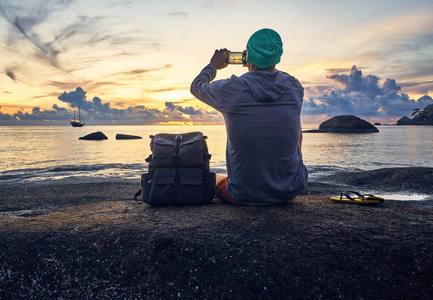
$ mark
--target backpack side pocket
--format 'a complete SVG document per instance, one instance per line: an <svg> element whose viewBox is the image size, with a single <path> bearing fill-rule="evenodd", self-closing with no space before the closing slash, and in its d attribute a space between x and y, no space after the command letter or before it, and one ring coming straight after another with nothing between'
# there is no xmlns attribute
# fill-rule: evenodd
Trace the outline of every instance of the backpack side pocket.
<svg viewBox="0 0 433 300"><path fill-rule="evenodd" d="M217 174L213 172L209 172L204 175L203 183L204 189L204 204L210 203L215 197L216 175Z"/></svg>
<svg viewBox="0 0 433 300"><path fill-rule="evenodd" d="M204 202L203 170L196 168L181 168L183 169L178 169L179 173L180 183L177 187L177 194L176 205L186 205L203 204Z"/></svg>
<svg viewBox="0 0 433 300"><path fill-rule="evenodd" d="M141 191L142 201L146 203L149 203L149 199L151 187L152 182L153 174L149 173L145 173L141 175Z"/></svg>
<svg viewBox="0 0 433 300"><path fill-rule="evenodd" d="M176 197L176 184L175 186L176 169L172 168L156 168L151 180L149 196L149 200L148 204L155 205L174 205Z"/></svg>

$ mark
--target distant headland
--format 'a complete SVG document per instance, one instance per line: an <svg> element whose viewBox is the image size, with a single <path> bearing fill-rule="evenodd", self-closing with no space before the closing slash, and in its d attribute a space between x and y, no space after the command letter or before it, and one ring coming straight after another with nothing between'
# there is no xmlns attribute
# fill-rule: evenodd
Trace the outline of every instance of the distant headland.
<svg viewBox="0 0 433 300"><path fill-rule="evenodd" d="M411 120L409 117L405 116L401 118L397 121L397 125L433 125L433 104L431 104L422 109L418 109L420 108L414 109L414 110L412 114L413 118Z"/></svg>

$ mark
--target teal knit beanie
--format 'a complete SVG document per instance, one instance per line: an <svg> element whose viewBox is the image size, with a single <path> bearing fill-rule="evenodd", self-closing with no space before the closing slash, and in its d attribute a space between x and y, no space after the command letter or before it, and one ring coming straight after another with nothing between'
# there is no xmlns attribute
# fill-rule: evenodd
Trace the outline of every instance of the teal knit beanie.
<svg viewBox="0 0 433 300"><path fill-rule="evenodd" d="M246 60L261 69L263 69L276 64L280 62L280 58L283 52L283 46L281 38L279 34L273 30L265 28L257 31L249 39L246 47L247 51L247 55Z"/></svg>

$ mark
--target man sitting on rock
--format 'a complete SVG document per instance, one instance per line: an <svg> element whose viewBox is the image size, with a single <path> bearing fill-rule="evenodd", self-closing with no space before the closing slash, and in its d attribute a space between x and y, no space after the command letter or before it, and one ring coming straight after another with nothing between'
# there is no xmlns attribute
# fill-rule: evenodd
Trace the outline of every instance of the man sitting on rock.
<svg viewBox="0 0 433 300"><path fill-rule="evenodd" d="M303 87L296 78L275 68L283 52L281 39L278 33L270 29L261 29L251 36L247 44L246 57L248 72L239 77L233 75L228 79L212 81L215 77L218 70L227 67L228 49L216 50L210 62L195 79L191 86L191 93L200 100L221 112L225 120L227 135L226 158L228 176L222 175L217 177L216 195L221 201L250 206L283 204L301 193L307 183L308 171L303 163L301 151L302 136L300 117L303 98Z"/></svg>

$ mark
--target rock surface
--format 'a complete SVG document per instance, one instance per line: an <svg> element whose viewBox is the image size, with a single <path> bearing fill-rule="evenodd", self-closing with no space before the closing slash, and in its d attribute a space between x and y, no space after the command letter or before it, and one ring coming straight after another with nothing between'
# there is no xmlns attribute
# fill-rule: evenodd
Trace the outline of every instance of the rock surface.
<svg viewBox="0 0 433 300"><path fill-rule="evenodd" d="M139 187L139 180L131 181L87 182L65 183L34 182L3 184L0 206L0 299L288 299L430 299L432 294L433 271L433 201L388 201L374 207L332 203L328 197L340 191L335 185L317 182L310 184L304 194L288 204L270 207L237 207L217 201L205 206L153 207L129 200ZM403 180L408 185L417 184L421 177L426 177L424 183L431 179L432 169L404 168L340 174L346 181L365 186L376 183L375 188L400 188ZM378 180L367 180L372 176Z"/></svg>
<svg viewBox="0 0 433 300"><path fill-rule="evenodd" d="M80 139L85 140L104 140L108 139L106 135L100 131L99 131L87 135L83 137L78 138Z"/></svg>
<svg viewBox="0 0 433 300"><path fill-rule="evenodd" d="M404 167L402 168L384 168L373 170L349 173L345 172L340 173L323 177L320 178L320 181L330 183L341 186L341 190L347 190L348 187L365 190L372 192L379 190L381 191L406 193L417 194L433 195L433 168L423 167Z"/></svg>
<svg viewBox="0 0 433 300"><path fill-rule="evenodd" d="M367 133L380 132L375 126L368 122L358 117L350 115L340 115L342 116L337 116L325 121L321 123L319 127L319 131L323 132L346 133Z"/></svg>
<svg viewBox="0 0 433 300"><path fill-rule="evenodd" d="M117 134L116 137L117 140L121 140L138 139L142 139L142 137L140 136L133 135L121 134Z"/></svg>

